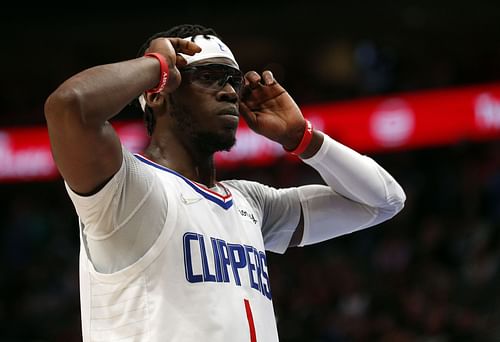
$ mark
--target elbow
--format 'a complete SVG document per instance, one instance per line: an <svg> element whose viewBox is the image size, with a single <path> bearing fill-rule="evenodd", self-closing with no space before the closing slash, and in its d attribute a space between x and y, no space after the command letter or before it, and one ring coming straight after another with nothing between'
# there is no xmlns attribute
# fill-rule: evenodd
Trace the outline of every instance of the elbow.
<svg viewBox="0 0 500 342"><path fill-rule="evenodd" d="M398 212L402 210L406 201L407 197L406 194L401 186L398 185L397 198L397 202L399 206Z"/></svg>
<svg viewBox="0 0 500 342"><path fill-rule="evenodd" d="M395 214L399 213L404 207L406 199L406 197L403 193L403 197L399 198L398 200L394 202L393 206Z"/></svg>
<svg viewBox="0 0 500 342"><path fill-rule="evenodd" d="M388 198L388 200L384 209L390 212L390 216L392 217L399 213L404 207L406 200L406 195L403 189L398 185L396 189Z"/></svg>
<svg viewBox="0 0 500 342"><path fill-rule="evenodd" d="M75 89L64 87L60 87L47 98L44 104L44 113L47 123L54 125L55 123L66 121L61 119L76 118L82 118L81 103L82 103L80 94Z"/></svg>

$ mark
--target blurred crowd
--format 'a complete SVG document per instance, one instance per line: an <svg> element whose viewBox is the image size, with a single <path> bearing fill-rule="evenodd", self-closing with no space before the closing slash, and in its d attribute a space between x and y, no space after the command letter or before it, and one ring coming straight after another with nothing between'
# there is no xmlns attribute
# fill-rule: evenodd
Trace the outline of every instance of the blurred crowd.
<svg viewBox="0 0 500 342"><path fill-rule="evenodd" d="M139 48L150 35L178 24L192 23L214 28L233 51L243 71L270 69L300 104L356 98L404 91L419 90L498 81L500 77L500 46L497 39L500 34L500 12L496 1L480 0L471 3L461 0L450 0L388 3L386 7L379 2L349 3L309 1L306 8L303 1L271 2L254 0L251 6L235 2L228 6L216 6L210 2L194 5L187 11L184 3L170 3L165 9L132 8L67 11L62 8L44 14L39 11L6 11L0 15L0 30L4 44L17 54L0 53L0 63L8 67L2 69L3 90L0 94L0 125L44 124L43 107L44 100L63 80L88 67L134 58ZM137 113L128 113L130 117L137 118Z"/></svg>
<svg viewBox="0 0 500 342"><path fill-rule="evenodd" d="M245 20L234 14L236 2L224 12L208 8L204 11L169 10L121 15L117 12L88 17L82 12L71 11L64 15L41 16L38 12L17 17L11 12L0 20L3 44L12 52L0 55L4 88L0 94L0 126L44 124L43 103L50 92L67 77L87 67L134 57L137 49L150 34L177 23L199 23L215 28L232 47L244 71L270 69L300 104L350 99L409 90L419 90L496 81L500 80L499 12L495 1L462 2L449 0L441 2L400 3L385 7L378 3L309 6L305 16L303 3L282 5L266 3L253 18L244 7ZM270 274L279 332L283 342L327 342L372 341L403 342L500 341L500 140L484 143L466 142L453 146L371 155L401 183L407 195L406 208L392 220L377 226L313 246L291 249L283 255L269 254ZM81 341L78 284L79 239L76 214L60 179L52 182L0 184L0 342L45 341L66 342ZM278 188L323 181L316 172L304 164L279 161L270 167L220 170L219 179L240 178L255 180ZM138 118L138 114L127 107L120 118Z"/></svg>
<svg viewBox="0 0 500 342"><path fill-rule="evenodd" d="M289 249L284 255L268 254L273 296L280 335L283 342L392 341L399 342L500 341L500 142L481 144L464 143L458 146L376 155L372 156L401 182L408 196L405 209L392 220L377 226L316 245ZM0 227L0 341L80 341L78 282L78 262L79 240L76 215L60 180L49 183L2 184ZM282 161L267 168L252 168L220 171L219 178L242 178L256 180L278 187L298 185L322 181L318 174L307 165Z"/></svg>

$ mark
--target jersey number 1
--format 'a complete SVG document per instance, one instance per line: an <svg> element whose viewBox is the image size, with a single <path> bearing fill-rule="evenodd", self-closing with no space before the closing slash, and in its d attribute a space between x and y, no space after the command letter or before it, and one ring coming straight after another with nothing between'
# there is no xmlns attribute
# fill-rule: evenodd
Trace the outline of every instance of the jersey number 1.
<svg viewBox="0 0 500 342"><path fill-rule="evenodd" d="M249 301L248 299L244 299L244 302L246 314L249 326L250 336L251 339L249 340L252 342L257 342L256 335L255 327L252 313Z"/></svg>

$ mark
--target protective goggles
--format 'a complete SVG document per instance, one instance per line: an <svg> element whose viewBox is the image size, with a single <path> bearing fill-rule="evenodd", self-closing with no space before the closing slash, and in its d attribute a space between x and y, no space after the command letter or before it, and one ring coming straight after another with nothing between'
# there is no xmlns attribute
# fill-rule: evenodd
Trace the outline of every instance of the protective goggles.
<svg viewBox="0 0 500 342"><path fill-rule="evenodd" d="M188 66L180 69L183 79L194 85L199 87L216 91L220 91L228 83L232 86L236 93L241 94L244 82L243 73L238 69L222 64L205 64L207 65Z"/></svg>

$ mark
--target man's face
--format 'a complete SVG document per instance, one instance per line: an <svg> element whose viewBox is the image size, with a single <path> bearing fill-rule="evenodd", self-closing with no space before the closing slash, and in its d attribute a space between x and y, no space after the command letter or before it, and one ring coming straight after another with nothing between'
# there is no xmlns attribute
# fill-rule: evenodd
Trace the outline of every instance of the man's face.
<svg viewBox="0 0 500 342"><path fill-rule="evenodd" d="M182 78L181 86L170 96L172 107L171 115L177 120L179 132L183 137L188 139L204 152L212 153L217 151L228 150L233 146L236 140L235 136L239 121L239 94L243 81L242 76L233 61L225 58L211 58L191 64L180 70Z"/></svg>

